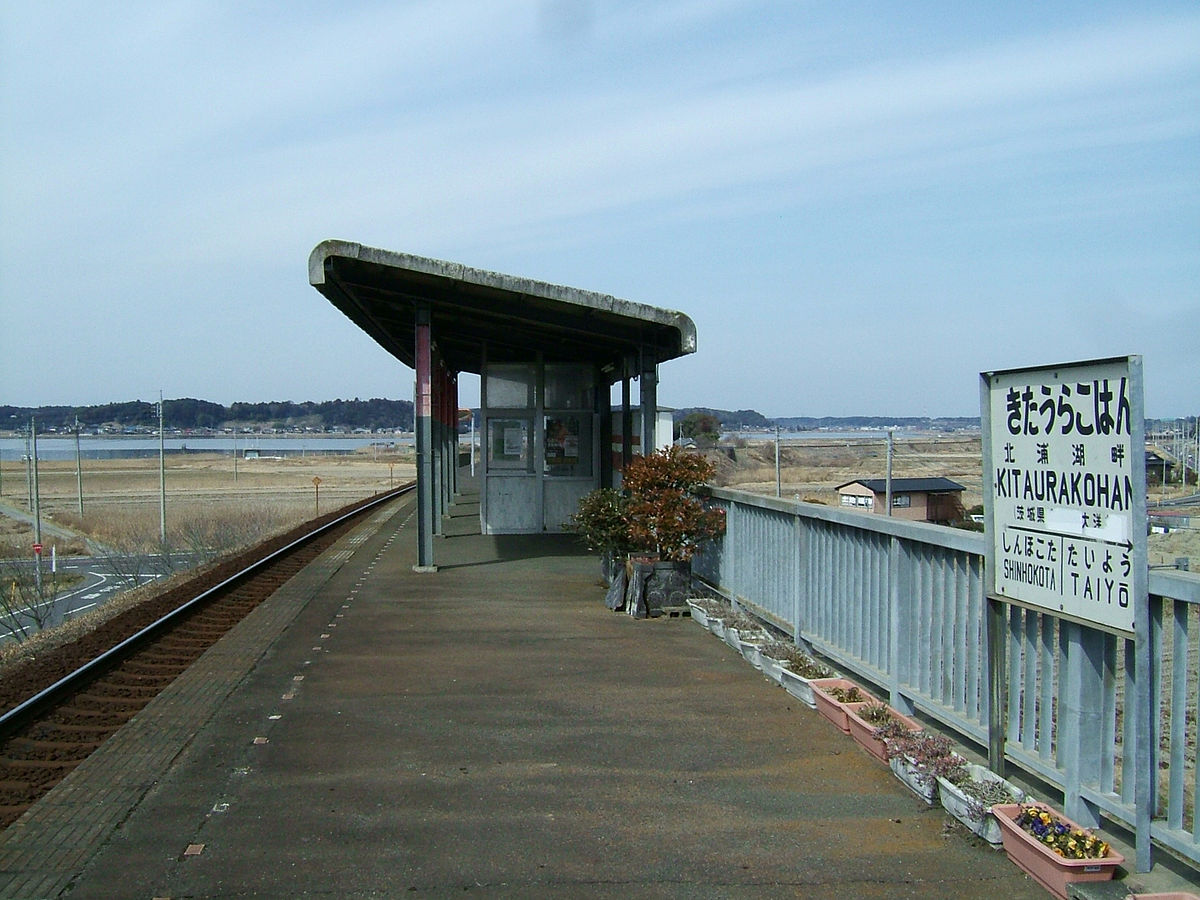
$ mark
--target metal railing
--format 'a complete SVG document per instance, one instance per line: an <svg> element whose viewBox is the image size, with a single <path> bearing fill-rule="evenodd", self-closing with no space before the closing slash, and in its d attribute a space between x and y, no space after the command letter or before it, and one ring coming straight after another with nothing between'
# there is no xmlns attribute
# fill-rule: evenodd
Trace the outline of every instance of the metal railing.
<svg viewBox="0 0 1200 900"><path fill-rule="evenodd" d="M904 713L917 712L979 747L988 748L991 697L1000 697L1006 760L1062 792L1065 813L1083 825L1099 825L1101 813L1133 832L1139 871L1150 868L1152 842L1200 864L1200 791L1194 778L1200 682L1200 576L1157 570L1150 573L1149 686L1138 684L1136 641L1017 606L1003 604L1003 669L996 693L990 679L985 627L989 603L984 590L985 541L982 534L714 488L710 503L726 511L726 534L693 559L693 572L747 609L837 664L887 690L891 704ZM1139 747L1137 697L1150 697L1151 739ZM1134 775L1142 765L1153 771L1149 796L1137 796Z"/></svg>

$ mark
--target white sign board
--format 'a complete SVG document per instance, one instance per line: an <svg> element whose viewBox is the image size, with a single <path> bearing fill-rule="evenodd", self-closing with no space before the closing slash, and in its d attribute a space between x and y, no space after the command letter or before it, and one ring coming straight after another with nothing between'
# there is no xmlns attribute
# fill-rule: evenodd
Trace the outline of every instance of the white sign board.
<svg viewBox="0 0 1200 900"><path fill-rule="evenodd" d="M984 480L991 592L998 598L1044 609L1075 620L1125 632L1133 632L1137 592L1144 581L1136 573L1145 566L1145 481L1140 356L986 374L981 375L985 465Z"/></svg>

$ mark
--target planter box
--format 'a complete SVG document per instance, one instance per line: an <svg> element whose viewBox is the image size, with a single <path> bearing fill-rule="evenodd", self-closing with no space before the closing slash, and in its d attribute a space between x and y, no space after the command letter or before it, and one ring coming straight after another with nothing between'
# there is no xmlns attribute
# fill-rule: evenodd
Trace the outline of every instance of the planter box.
<svg viewBox="0 0 1200 900"><path fill-rule="evenodd" d="M718 617L710 616L708 620L708 627L711 633L720 640L725 640L725 625L724 620Z"/></svg>
<svg viewBox="0 0 1200 900"><path fill-rule="evenodd" d="M875 733L876 726L858 716L858 711L869 705L879 705L871 701L845 704L850 733L857 743L884 765L889 765L886 745L883 739L877 737ZM921 730L919 723L888 707L891 716L902 723L911 731Z"/></svg>
<svg viewBox="0 0 1200 900"><path fill-rule="evenodd" d="M739 635L740 651L744 659L758 670L763 668L760 651L761 643L765 639L765 635L755 635L749 632L741 632Z"/></svg>
<svg viewBox="0 0 1200 900"><path fill-rule="evenodd" d="M1015 822L1021 807L1015 803L993 806L992 812L1001 828L1003 844L1006 853L1015 864L1061 900L1067 900L1068 885L1072 883L1111 880L1117 866L1124 862L1124 857L1110 848L1109 855L1101 859L1068 859L1058 856ZM1072 828L1082 827L1055 811L1050 811L1062 822Z"/></svg>
<svg viewBox="0 0 1200 900"><path fill-rule="evenodd" d="M780 677L780 683L793 696L811 708L817 709L817 702L811 686L812 680L793 671L785 664L781 664ZM832 678L837 676L828 676Z"/></svg>
<svg viewBox="0 0 1200 900"><path fill-rule="evenodd" d="M837 688L847 689L853 687L857 687L860 693L868 699L873 700L862 688L847 679L839 678L829 678L827 679L813 679L808 682L812 690L817 710L829 721L845 733L850 734L848 719L844 705L827 691ZM785 687L789 683L785 681Z"/></svg>
<svg viewBox="0 0 1200 900"><path fill-rule="evenodd" d="M790 694L811 708L817 709L817 703L811 685L810 680L793 672L785 665L781 664L780 671L780 683Z"/></svg>
<svg viewBox="0 0 1200 900"><path fill-rule="evenodd" d="M729 647L739 653L741 652L740 645L740 638L738 628L727 626L724 631L724 640Z"/></svg>
<svg viewBox="0 0 1200 900"><path fill-rule="evenodd" d="M773 657L768 656L760 652L761 671L766 676L779 685L782 680L782 666L781 661Z"/></svg>
<svg viewBox="0 0 1200 900"><path fill-rule="evenodd" d="M698 624L707 629L709 616L705 610L692 600L688 600L688 604L691 616Z"/></svg>
<svg viewBox="0 0 1200 900"><path fill-rule="evenodd" d="M981 815L974 815L973 811L978 811L978 806L954 784L939 776L937 780L941 804L946 811L976 834L994 847L1000 847L1002 843L1002 835L999 824L991 813L991 807L984 808ZM999 784L1011 795L1014 801L1019 802L1025 797L1023 791L982 765L968 764L965 768L968 777L975 781Z"/></svg>
<svg viewBox="0 0 1200 900"><path fill-rule="evenodd" d="M926 776L911 757L904 756L891 759L889 763L894 775L911 790L914 794L928 805L932 806L936 804L938 796L938 783L935 778Z"/></svg>

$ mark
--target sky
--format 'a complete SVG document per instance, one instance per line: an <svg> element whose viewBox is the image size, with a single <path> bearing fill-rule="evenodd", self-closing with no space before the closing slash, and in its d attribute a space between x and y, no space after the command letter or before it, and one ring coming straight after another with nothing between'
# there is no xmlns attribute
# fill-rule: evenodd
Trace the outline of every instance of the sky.
<svg viewBox="0 0 1200 900"><path fill-rule="evenodd" d="M591 290L686 313L697 323L698 352L660 367L660 404L757 410L769 416L978 416L980 371L1141 354L1148 417L1200 413L1200 4L1188 2L830 2L730 0L460 0L355 2L77 2L0 0L0 404L28 406L194 397L219 402L412 396L412 372L386 354L307 283L307 255L328 237ZM477 379L464 379L462 404L478 403Z"/></svg>

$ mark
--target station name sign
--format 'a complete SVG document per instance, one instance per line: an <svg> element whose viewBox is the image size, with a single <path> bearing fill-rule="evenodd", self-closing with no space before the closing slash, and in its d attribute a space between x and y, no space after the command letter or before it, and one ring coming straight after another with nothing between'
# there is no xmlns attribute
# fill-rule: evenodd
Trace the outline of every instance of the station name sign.
<svg viewBox="0 0 1200 900"><path fill-rule="evenodd" d="M1133 632L1137 593L1144 580L1137 574L1145 565L1145 509L1144 434L1140 356L986 374L981 375L981 400L984 436L984 493L988 538L989 591L997 598L1045 609L1068 618L1124 632Z"/></svg>

